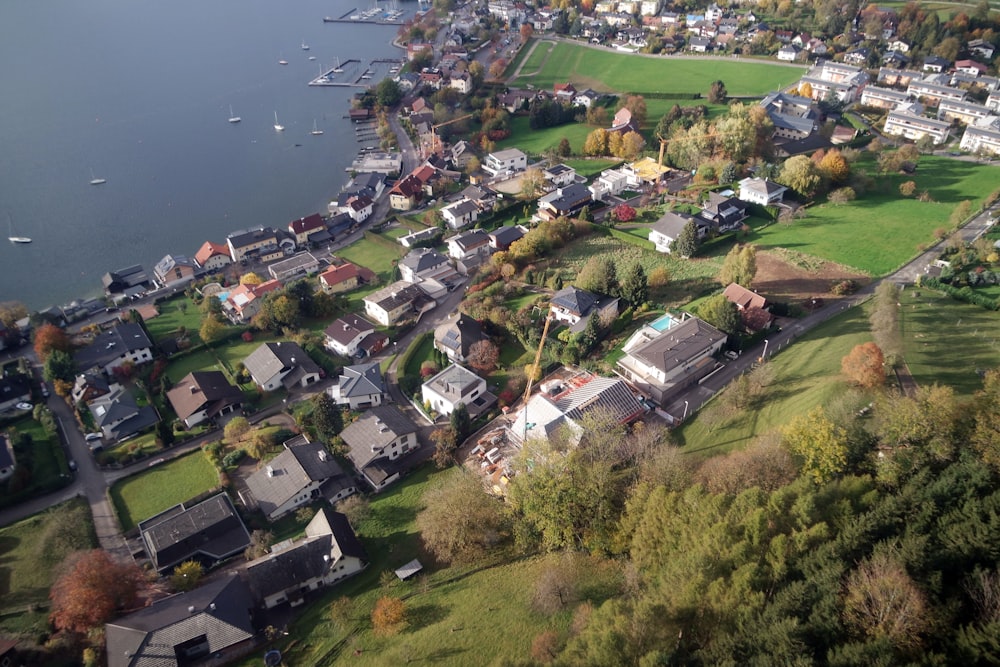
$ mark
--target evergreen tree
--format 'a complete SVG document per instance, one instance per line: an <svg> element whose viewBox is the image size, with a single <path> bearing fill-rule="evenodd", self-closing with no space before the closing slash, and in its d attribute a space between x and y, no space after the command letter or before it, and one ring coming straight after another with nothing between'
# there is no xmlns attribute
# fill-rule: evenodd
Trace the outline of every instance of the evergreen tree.
<svg viewBox="0 0 1000 667"><path fill-rule="evenodd" d="M688 258L694 256L698 250L699 242L697 232L697 226L693 220L689 220L682 230L678 238L674 240L671 246L671 252L678 255L683 258Z"/></svg>
<svg viewBox="0 0 1000 667"><path fill-rule="evenodd" d="M455 434L456 442L460 443L466 439L471 433L471 418L464 403L459 402L455 407L450 416L450 424Z"/></svg>
<svg viewBox="0 0 1000 667"><path fill-rule="evenodd" d="M649 290L647 277L643 268L639 262L635 262L627 270L622 278L620 287L621 297L627 301L632 307L637 307L648 301L649 297Z"/></svg>

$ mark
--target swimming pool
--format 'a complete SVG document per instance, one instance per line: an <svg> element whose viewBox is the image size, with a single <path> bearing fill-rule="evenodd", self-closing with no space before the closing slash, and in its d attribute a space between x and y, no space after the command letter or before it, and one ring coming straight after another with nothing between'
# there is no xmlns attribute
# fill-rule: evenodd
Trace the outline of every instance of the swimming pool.
<svg viewBox="0 0 1000 667"><path fill-rule="evenodd" d="M649 324L650 327L659 332L665 331L678 323L676 319L669 313L662 316Z"/></svg>

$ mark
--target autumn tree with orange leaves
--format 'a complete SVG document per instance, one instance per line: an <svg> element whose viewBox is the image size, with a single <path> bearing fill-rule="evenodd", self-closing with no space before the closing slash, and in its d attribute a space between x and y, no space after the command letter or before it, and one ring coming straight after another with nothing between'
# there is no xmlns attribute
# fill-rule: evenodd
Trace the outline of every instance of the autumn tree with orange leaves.
<svg viewBox="0 0 1000 667"><path fill-rule="evenodd" d="M856 345L849 354L842 359L842 371L850 380L861 387L872 388L883 385L885 381L885 361L881 348L872 342Z"/></svg>
<svg viewBox="0 0 1000 667"><path fill-rule="evenodd" d="M62 568L63 573L56 581L49 592L52 605L50 620L58 629L83 634L100 627L122 609L127 609L135 605L143 578L143 573L135 564L118 563L104 550L96 549L72 553L64 562Z"/></svg>
<svg viewBox="0 0 1000 667"><path fill-rule="evenodd" d="M69 338L63 329L53 324L47 323L37 329L34 338L34 349L40 362L44 364L52 352L58 350L66 352L70 352L72 348Z"/></svg>

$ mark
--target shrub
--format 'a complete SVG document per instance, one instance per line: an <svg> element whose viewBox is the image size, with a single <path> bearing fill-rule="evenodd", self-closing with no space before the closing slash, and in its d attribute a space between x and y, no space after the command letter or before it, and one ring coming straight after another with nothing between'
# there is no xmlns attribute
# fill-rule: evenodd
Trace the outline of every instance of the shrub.
<svg viewBox="0 0 1000 667"><path fill-rule="evenodd" d="M831 288L831 293L838 296L849 295L855 293L859 287L856 281L852 279L847 279L835 283Z"/></svg>
<svg viewBox="0 0 1000 667"><path fill-rule="evenodd" d="M246 451L241 448L232 451L226 454L222 461L223 467L228 468L235 467L246 455Z"/></svg>

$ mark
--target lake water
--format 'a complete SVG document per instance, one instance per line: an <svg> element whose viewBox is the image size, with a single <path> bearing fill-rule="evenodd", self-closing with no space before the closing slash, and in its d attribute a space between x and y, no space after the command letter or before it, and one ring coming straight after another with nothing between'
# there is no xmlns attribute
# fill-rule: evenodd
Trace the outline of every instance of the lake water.
<svg viewBox="0 0 1000 667"><path fill-rule="evenodd" d="M32 245L0 244L0 300L19 299L35 309L100 292L100 278L106 271L141 262L148 270L167 253L193 255L205 239L223 242L228 232L260 225L286 226L289 221L321 210L346 181L346 170L359 147L346 115L354 88L315 88L306 84L338 59L402 58L403 52L391 45L396 26L323 23L322 18L369 7L369 0L209 0L46 0L4 0L0 7L0 224L6 233L10 216L15 234L33 237ZM242 123L228 124L230 104ZM285 132L273 130L275 111ZM314 120L325 135L311 136ZM91 186L92 173L108 183ZM407 3L409 16L417 3Z"/></svg>

